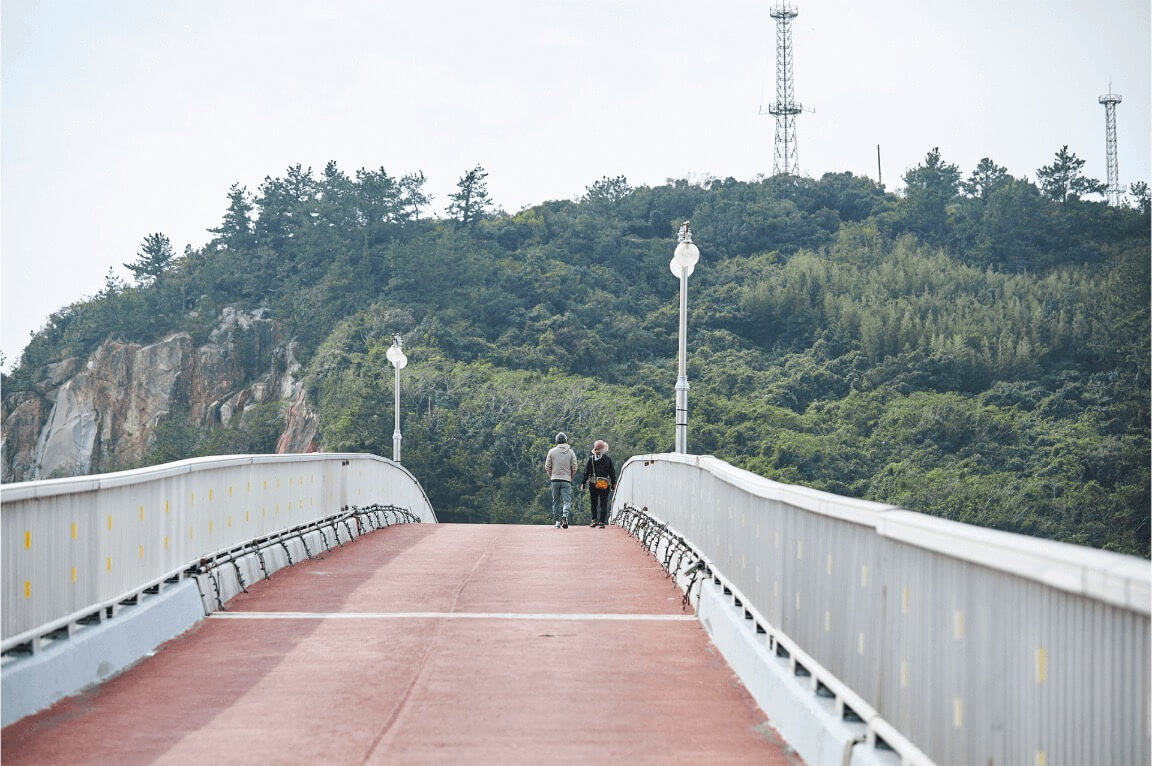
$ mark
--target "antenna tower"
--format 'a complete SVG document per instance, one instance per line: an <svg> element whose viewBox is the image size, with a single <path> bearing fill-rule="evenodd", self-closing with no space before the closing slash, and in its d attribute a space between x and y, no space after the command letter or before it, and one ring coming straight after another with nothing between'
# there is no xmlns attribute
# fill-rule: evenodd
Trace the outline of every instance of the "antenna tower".
<svg viewBox="0 0 1152 766"><path fill-rule="evenodd" d="M782 2L771 11L770 16L776 20L777 29L776 40L776 102L769 106L768 112L776 117L775 142L773 175L797 174L797 143L795 116L803 110L802 106L796 103L793 78L792 21L798 14L797 9Z"/></svg>
<svg viewBox="0 0 1152 766"><path fill-rule="evenodd" d="M1126 190L1119 184L1116 120L1116 105L1122 101L1121 95L1112 93L1110 84L1109 93L1098 97L1099 104L1104 105L1106 113L1106 146L1107 168L1107 186L1106 193L1108 201L1111 206L1119 206L1121 194Z"/></svg>

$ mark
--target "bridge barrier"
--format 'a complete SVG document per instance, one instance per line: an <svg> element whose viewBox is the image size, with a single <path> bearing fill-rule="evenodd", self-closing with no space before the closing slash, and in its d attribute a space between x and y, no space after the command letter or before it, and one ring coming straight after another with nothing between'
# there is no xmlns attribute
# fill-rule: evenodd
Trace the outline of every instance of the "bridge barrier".
<svg viewBox="0 0 1152 766"><path fill-rule="evenodd" d="M839 713L867 724L867 741L892 747L905 763L1008 764L1148 764L1150 757L1150 615L1152 611L1152 572L1144 559L951 522L897 508L770 481L708 456L666 454L633 457L623 467L613 503L614 514L628 506L644 509L691 543L742 614L754 639L806 678L813 693L833 697Z"/></svg>
<svg viewBox="0 0 1152 766"><path fill-rule="evenodd" d="M354 505L384 502L407 509L424 522L436 522L435 514L421 486L403 466L375 455L314 453L299 455L258 455L198 458L118 473L11 484L0 487L0 532L3 552L0 615L3 653L21 647L37 652L46 637L73 632L89 621L112 616L119 608L182 578L185 572L203 558L293 529L315 524Z"/></svg>

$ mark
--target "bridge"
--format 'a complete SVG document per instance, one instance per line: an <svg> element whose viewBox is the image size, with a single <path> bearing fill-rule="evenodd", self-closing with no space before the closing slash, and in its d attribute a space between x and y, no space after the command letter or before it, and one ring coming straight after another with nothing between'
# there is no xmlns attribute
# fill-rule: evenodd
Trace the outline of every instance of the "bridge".
<svg viewBox="0 0 1152 766"><path fill-rule="evenodd" d="M440 524L417 479L397 463L367 454L207 457L123 473L7 485L2 488L2 756L7 763L266 763L652 763L705 758L714 763L842 764L1147 764L1151 758L1149 669L1152 577L1144 559L983 529L763 479L708 456L669 454L633 457L622 469L609 528Z"/></svg>

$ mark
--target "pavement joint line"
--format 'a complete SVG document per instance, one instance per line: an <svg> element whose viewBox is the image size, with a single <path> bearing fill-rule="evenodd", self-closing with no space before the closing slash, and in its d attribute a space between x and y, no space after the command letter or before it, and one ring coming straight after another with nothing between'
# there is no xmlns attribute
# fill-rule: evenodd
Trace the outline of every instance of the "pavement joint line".
<svg viewBox="0 0 1152 766"><path fill-rule="evenodd" d="M698 621L695 615L656 614L574 613L495 613L473 612L345 612L328 613L316 612L214 612L209 617L213 619L251 620L355 620L422 619L483 619L506 620L619 621Z"/></svg>

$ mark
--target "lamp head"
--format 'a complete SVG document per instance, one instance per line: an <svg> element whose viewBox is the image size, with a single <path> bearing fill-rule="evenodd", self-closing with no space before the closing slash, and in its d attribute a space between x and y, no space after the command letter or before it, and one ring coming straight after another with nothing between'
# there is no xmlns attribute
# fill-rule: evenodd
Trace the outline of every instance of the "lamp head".
<svg viewBox="0 0 1152 766"><path fill-rule="evenodd" d="M402 369L407 365L407 356L403 353L399 334L397 335L392 346L387 350L386 355L387 358L397 370Z"/></svg>

